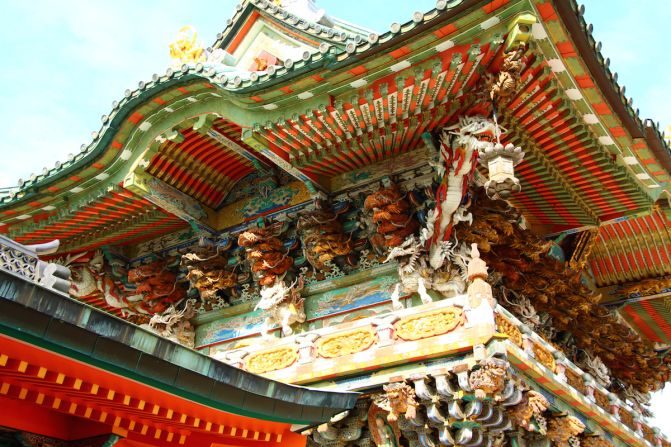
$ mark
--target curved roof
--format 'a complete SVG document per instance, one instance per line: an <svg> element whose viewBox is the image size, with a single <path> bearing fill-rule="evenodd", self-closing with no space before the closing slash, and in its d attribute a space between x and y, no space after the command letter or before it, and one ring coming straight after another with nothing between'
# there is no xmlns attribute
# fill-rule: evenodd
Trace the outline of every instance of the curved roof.
<svg viewBox="0 0 671 447"><path fill-rule="evenodd" d="M314 390L273 381L236 368L149 332L135 325L6 272L0 270L0 286L5 292L0 299L0 336L3 348L0 357L0 366L8 367L6 356L26 362L29 350L43 350L44 354L35 353L35 363L47 362L41 366L48 370L75 376L80 374L86 385L90 382L113 393L127 393L132 399L155 398L157 402L149 402L137 411L123 410L130 420L151 416L153 403L176 414L174 418L162 412L155 422L158 427L185 424L180 417L179 410L191 421L195 418L241 429L258 430L263 425L269 432L288 431L288 424L310 425L324 422L334 415L353 407L358 394ZM278 424L259 424L253 420L272 421ZM105 411L105 402L96 406ZM0 378L8 372L0 369ZM192 424L192 429L203 428Z"/></svg>
<svg viewBox="0 0 671 447"><path fill-rule="evenodd" d="M387 96L395 92L395 78L414 84L419 63L427 69L423 76L435 76L427 66L441 56L444 70L449 70L452 56L465 60L486 47L476 40L497 35L520 13L532 11L541 21L532 27L537 65L530 65L528 89L545 88L544 107L534 102L534 110L521 104L515 118L525 125L524 131L514 137L536 148L520 169L525 192L517 199L533 220L553 231L593 224L619 216L646 211L669 182L670 151L654 124L640 120L608 69L574 2L548 1L519 2L451 1L439 0L435 9L425 13L415 13L408 23L392 25L390 32L363 37L353 32L343 47L328 44L296 61L287 61L266 71L244 73L219 66L192 64L140 83L136 90L128 90L109 115L103 116L103 125L90 144L69 160L22 183L18 191L0 199L0 217L5 225L23 226L26 220L40 221L42 213L51 216L54 210L45 208L62 206L62 199L77 190L73 197L82 197L102 182L94 180L103 171L115 181L122 181L121 166L136 163L144 148L139 143L143 135L156 134L155 129L168 123L214 111L241 127L238 142L262 139L269 127L291 125L300 134L313 132L304 109L318 118L321 110L341 104L346 112L353 107L348 95L358 94L353 125L367 127L365 114L361 111L365 101L372 112L386 77ZM295 22L265 0L251 2L243 2L229 28L232 34L237 22L244 19L244 11L257 10L272 19L314 35L325 31L306 20ZM290 155L283 148L266 153L279 157L272 161L285 167L291 164ZM200 194L205 203L214 204L219 198ZM320 170L314 165L297 171L314 174ZM334 97L343 99L341 103L324 103ZM462 51L457 47L464 42L467 46ZM247 136L245 127L253 127Z"/></svg>

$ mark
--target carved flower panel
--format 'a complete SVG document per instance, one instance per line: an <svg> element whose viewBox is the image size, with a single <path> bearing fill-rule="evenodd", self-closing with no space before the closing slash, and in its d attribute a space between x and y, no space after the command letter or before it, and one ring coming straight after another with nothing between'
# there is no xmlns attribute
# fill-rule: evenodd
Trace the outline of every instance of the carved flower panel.
<svg viewBox="0 0 671 447"><path fill-rule="evenodd" d="M519 328L499 314L496 314L496 324L498 332L507 335L512 342L521 348L523 339L522 334Z"/></svg>
<svg viewBox="0 0 671 447"><path fill-rule="evenodd" d="M416 340L444 334L453 330L462 324L464 320L463 310L458 307L448 307L443 309L410 316L401 319L394 324L396 335L404 340Z"/></svg>
<svg viewBox="0 0 671 447"><path fill-rule="evenodd" d="M619 414L621 422L628 427L633 430L635 430L636 429L634 423L633 418L630 413L623 409L620 409Z"/></svg>
<svg viewBox="0 0 671 447"><path fill-rule="evenodd" d="M322 357L331 358L357 353L367 349L376 341L376 334L372 327L369 326L345 332L338 333L320 338L317 343L319 353Z"/></svg>
<svg viewBox="0 0 671 447"><path fill-rule="evenodd" d="M549 369L554 372L555 370L555 360L551 352L546 349L539 344L534 343L532 348L535 356L536 360Z"/></svg>
<svg viewBox="0 0 671 447"><path fill-rule="evenodd" d="M572 369L567 368L565 372L568 384L584 395L587 393L585 388L583 379L576 373Z"/></svg>
<svg viewBox="0 0 671 447"><path fill-rule="evenodd" d="M610 412L610 401L607 395L598 391L599 390L595 390L594 395L597 405L606 411L606 412Z"/></svg>
<svg viewBox="0 0 671 447"><path fill-rule="evenodd" d="M283 348L268 350L252 354L246 359L245 364L247 371L259 374L282 369L289 367L297 360L298 356L296 348L292 347L285 347Z"/></svg>

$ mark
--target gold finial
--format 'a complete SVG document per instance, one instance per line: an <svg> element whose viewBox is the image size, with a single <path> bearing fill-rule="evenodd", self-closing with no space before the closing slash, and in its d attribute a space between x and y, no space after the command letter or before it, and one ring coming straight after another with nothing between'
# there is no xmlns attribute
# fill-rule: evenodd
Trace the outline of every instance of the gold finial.
<svg viewBox="0 0 671 447"><path fill-rule="evenodd" d="M197 32L192 26L188 25L180 29L177 35L177 39L169 45L170 46L170 57L183 63L190 63L201 62L205 60L205 54L203 44L197 41Z"/></svg>
<svg viewBox="0 0 671 447"><path fill-rule="evenodd" d="M667 126L665 134L665 139L667 143L667 144L671 145L671 124Z"/></svg>

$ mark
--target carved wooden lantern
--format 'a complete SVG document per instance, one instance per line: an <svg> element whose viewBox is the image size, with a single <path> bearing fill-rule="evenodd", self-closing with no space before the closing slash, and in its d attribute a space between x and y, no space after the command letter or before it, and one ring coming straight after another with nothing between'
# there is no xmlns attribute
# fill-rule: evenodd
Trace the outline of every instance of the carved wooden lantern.
<svg viewBox="0 0 671 447"><path fill-rule="evenodd" d="M487 167L489 172L489 179L485 185L487 195L493 199L497 198L506 199L513 193L519 192L521 189L519 181L515 176L514 171L514 167L520 163L524 157L524 153L520 147L517 147L510 143L505 146L499 142L488 147L479 154L479 160L482 165Z"/></svg>

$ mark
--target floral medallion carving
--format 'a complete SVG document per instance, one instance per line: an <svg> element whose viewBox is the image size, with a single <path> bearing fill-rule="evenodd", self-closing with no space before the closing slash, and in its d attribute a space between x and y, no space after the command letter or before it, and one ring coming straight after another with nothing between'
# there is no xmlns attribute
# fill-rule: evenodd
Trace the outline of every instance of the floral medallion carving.
<svg viewBox="0 0 671 447"><path fill-rule="evenodd" d="M375 330L370 326L326 336L318 340L318 351L321 356L327 358L332 358L352 354L366 350L376 341Z"/></svg>
<svg viewBox="0 0 671 447"><path fill-rule="evenodd" d="M428 312L403 318L394 324L396 335L404 340L416 340L444 334L453 330L462 324L464 320L463 309L456 307L447 307L447 308L435 311Z"/></svg>
<svg viewBox="0 0 671 447"><path fill-rule="evenodd" d="M293 347L283 347L283 348L267 350L252 354L247 358L245 363L247 371L259 374L282 369L289 367L297 360L298 356L297 349Z"/></svg>
<svg viewBox="0 0 671 447"><path fill-rule="evenodd" d="M503 317L499 313L496 316L496 322L497 330L501 333L507 335L510 340L517 346L521 347L523 339L522 334L518 327Z"/></svg>

